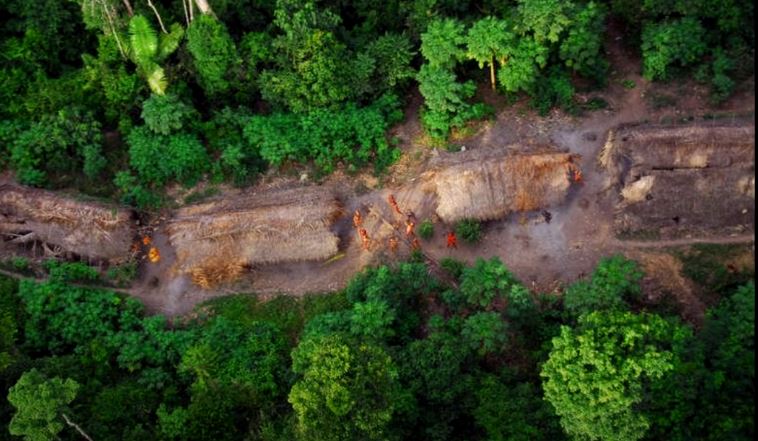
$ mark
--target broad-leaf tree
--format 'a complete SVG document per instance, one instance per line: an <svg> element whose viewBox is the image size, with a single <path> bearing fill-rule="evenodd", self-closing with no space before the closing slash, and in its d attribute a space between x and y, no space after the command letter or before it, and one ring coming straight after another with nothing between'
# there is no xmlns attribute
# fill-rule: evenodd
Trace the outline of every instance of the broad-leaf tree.
<svg viewBox="0 0 758 441"><path fill-rule="evenodd" d="M548 359L541 369L545 399L551 403L560 417L561 425L567 434L573 437L595 440L635 441L644 437L650 425L649 417L641 410L649 396L649 383L666 380L666 376L675 369L677 354L671 348L691 334L687 328L667 321L657 315L622 312L594 312L580 317L577 328L562 327L559 336L552 340L553 347Z"/></svg>
<svg viewBox="0 0 758 441"><path fill-rule="evenodd" d="M18 381L8 392L8 401L17 409L9 426L10 434L22 436L29 441L51 441L56 439L65 426L65 422L73 423L66 414L68 405L75 399L80 386L77 382L71 379L62 379L58 377L47 379L34 368L22 375Z"/></svg>
<svg viewBox="0 0 758 441"><path fill-rule="evenodd" d="M474 23L467 33L467 57L478 62L480 68L484 67L485 64L489 65L491 86L494 91L496 88L496 76L495 63L505 64L507 59L511 52L516 41L516 36L507 21L491 17L487 17Z"/></svg>

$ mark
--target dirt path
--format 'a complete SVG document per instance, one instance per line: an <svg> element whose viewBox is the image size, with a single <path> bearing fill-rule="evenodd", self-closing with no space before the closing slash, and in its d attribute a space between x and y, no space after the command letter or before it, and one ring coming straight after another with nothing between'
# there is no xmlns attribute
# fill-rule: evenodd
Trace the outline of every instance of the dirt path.
<svg viewBox="0 0 758 441"><path fill-rule="evenodd" d="M580 99L603 98L609 107L577 118L556 110L546 117L538 117L525 100L499 110L493 120L478 127L473 135L451 142L466 149L456 153L425 146L417 112L423 101L418 93L413 93L406 109L406 122L392 130L403 152L401 160L381 179L366 175L351 177L335 173L323 184L335 186L347 214L360 207L378 227L369 233L378 234L381 225L391 225L400 221L385 202L392 193L404 210L413 210L419 220L434 219L434 199L417 186L419 176L426 170L465 160L502 156L513 151L525 152L548 149L579 154L584 177L583 185L574 186L563 204L549 209L553 217L548 224L539 213L516 214L486 225L482 242L475 246L461 245L454 251L445 247L445 234L452 227L436 221L434 237L421 243L423 252L435 262L449 256L472 264L476 258L497 256L529 287L546 293L591 272L600 258L616 253L631 254L649 250L700 243L733 243L754 242L754 235L745 235L644 242L618 240L612 232L614 206L618 195L610 189L610 175L597 164L597 157L611 129L626 123L675 121L687 116L724 112L751 114L754 110L754 92L751 81L729 101L716 109L707 104L707 92L691 81L685 84L650 84L640 76L640 58L623 46L620 34L611 23L606 51L613 68L604 91L578 95ZM192 285L187 277L173 272L174 253L161 226L157 227L152 240L161 249L162 261L156 265L144 263L141 268L142 278L129 290L120 290L140 298L149 310L171 316L189 312L197 303L225 294L251 292L266 295L281 293L292 295L338 290L366 265L392 261L408 255L407 243L396 255L363 252L347 215L334 226L340 238L339 255L325 262L306 262L253 267L239 282L214 290L203 290ZM677 98L676 104L665 107L651 106L651 97L666 95ZM485 100L501 106L503 100L484 96ZM688 313L697 318L701 307L697 306ZM261 183L261 192L271 183ZM656 267L648 258L651 271Z"/></svg>

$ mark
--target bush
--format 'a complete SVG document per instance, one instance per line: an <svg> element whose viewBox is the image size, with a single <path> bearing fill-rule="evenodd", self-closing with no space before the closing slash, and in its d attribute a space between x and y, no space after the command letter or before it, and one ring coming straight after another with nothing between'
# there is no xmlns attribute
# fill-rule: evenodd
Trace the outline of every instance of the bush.
<svg viewBox="0 0 758 441"><path fill-rule="evenodd" d="M386 132L390 125L400 121L402 117L397 97L393 95L385 95L370 105L360 108L353 104L348 104L337 111L318 109L306 114L284 113L276 113L266 116L258 115L252 116L244 129L244 136L251 150L260 152L261 156L272 165L278 166L287 161L305 162L313 160L320 171L330 173L339 162L346 163L352 170L372 163L376 172L381 172L399 157L400 152L387 141Z"/></svg>
<svg viewBox="0 0 758 441"><path fill-rule="evenodd" d="M639 285L642 275L636 262L625 259L621 255L602 259L598 264L589 281L579 281L569 286L564 296L564 305L566 310L575 317L594 311L607 311L622 310L628 308L628 302L636 300L641 291Z"/></svg>
<svg viewBox="0 0 758 441"><path fill-rule="evenodd" d="M146 126L134 128L126 139L129 147L130 164L137 173L139 184L162 186L175 180L188 187L194 185L208 169L210 162L204 147L196 136L185 133L170 135L162 135L153 133Z"/></svg>
<svg viewBox="0 0 758 441"><path fill-rule="evenodd" d="M425 220L420 223L418 230L418 234L422 239L427 240L434 236L434 227L433 223L429 220Z"/></svg>
<svg viewBox="0 0 758 441"><path fill-rule="evenodd" d="M63 262L51 259L46 261L44 264L45 269L47 270L51 281L62 282L88 282L97 281L100 277L99 273L95 268L91 267L84 263L78 262Z"/></svg>
<svg viewBox="0 0 758 441"><path fill-rule="evenodd" d="M478 220L470 219L465 219L460 221L459 221L455 227L455 234L465 242L471 244L477 243L481 240L482 232L482 228L481 224Z"/></svg>
<svg viewBox="0 0 758 441"><path fill-rule="evenodd" d="M185 127L196 112L193 108L181 102L177 96L173 95L158 95L154 94L143 103L143 108L141 115L147 127L156 134L167 135L180 130Z"/></svg>

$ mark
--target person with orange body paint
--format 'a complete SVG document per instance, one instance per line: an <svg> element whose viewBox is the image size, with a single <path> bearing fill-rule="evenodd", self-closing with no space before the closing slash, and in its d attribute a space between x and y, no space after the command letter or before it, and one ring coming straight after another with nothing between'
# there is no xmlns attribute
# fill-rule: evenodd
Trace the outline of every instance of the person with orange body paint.
<svg viewBox="0 0 758 441"><path fill-rule="evenodd" d="M449 248L456 248L457 250L457 238L454 232L450 231L447 235L447 243L446 247Z"/></svg>

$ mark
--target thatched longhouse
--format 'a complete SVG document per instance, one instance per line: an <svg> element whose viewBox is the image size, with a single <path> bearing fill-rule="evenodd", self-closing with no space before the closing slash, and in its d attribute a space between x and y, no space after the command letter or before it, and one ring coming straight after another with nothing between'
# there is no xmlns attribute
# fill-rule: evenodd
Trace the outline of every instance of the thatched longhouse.
<svg viewBox="0 0 758 441"><path fill-rule="evenodd" d="M178 210L168 224L169 239L176 251L178 270L191 275L195 283L201 286L209 286L222 281L235 278L248 265L327 259L338 252L338 236L329 229L341 211L338 202L331 192L320 187L310 187L268 192L262 194L228 199L191 206Z"/></svg>
<svg viewBox="0 0 758 441"><path fill-rule="evenodd" d="M662 237L676 237L684 235L702 235L749 232L753 230L755 210L754 205L755 180L754 175L754 128L753 124L716 126L707 124L665 127L623 128L615 134L612 147L612 168L616 171L620 194L615 215L615 231L623 237L648 236L652 233Z"/></svg>
<svg viewBox="0 0 758 441"><path fill-rule="evenodd" d="M101 259L114 262L128 258L133 237L136 233L132 211L94 202L82 202L51 192L3 183L0 187L0 237L8 242L22 244L36 241L62 251L93 259Z"/></svg>
<svg viewBox="0 0 758 441"><path fill-rule="evenodd" d="M464 219L491 220L503 218L512 212L522 212L535 210L557 204L564 200L570 186L569 176L567 167L571 160L571 155L566 153L545 153L541 154L512 155L481 161L469 161L440 170L432 175L432 179L435 184L438 203L436 210L438 216L448 224Z"/></svg>

